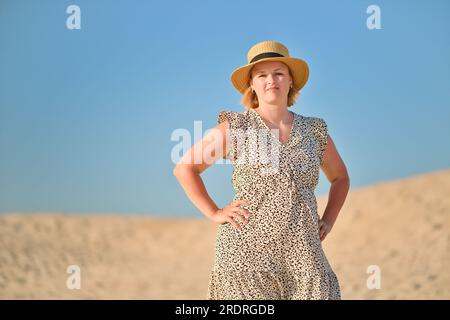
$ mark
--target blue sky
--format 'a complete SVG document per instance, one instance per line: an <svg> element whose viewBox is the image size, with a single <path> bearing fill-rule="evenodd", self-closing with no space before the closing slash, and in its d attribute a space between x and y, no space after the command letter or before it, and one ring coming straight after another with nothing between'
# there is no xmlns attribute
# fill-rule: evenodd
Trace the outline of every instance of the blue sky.
<svg viewBox="0 0 450 320"><path fill-rule="evenodd" d="M310 79L292 110L301 115L323 117L351 176L352 189L387 180L396 179L450 167L450 78L450 1L443 1L263 1L38 1L0 0L0 212L46 212L148 214L163 216L203 216L189 201L172 173L171 149L177 144L169 138L176 128L185 128L193 133L194 120L202 121L203 130L214 127L220 110L242 111L239 94L229 82L230 73L237 67L246 63L247 49L259 41L277 40L289 47L291 55L305 59L310 66ZM220 207L232 200L231 165L214 165L202 175L209 194ZM81 8L81 30L70 30L66 28L67 8L72 3ZM381 30L369 30L366 26L367 6L377 4L381 10ZM329 191L329 184L322 172L316 193L319 197Z"/></svg>

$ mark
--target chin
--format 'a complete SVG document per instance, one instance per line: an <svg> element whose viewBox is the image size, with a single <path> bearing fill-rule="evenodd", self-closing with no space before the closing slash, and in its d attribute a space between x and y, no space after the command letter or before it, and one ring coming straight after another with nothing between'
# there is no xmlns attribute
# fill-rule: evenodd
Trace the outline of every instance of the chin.
<svg viewBox="0 0 450 320"><path fill-rule="evenodd" d="M278 98L270 99L265 99L265 102L269 104L273 104L278 102L282 100L281 99L277 97Z"/></svg>

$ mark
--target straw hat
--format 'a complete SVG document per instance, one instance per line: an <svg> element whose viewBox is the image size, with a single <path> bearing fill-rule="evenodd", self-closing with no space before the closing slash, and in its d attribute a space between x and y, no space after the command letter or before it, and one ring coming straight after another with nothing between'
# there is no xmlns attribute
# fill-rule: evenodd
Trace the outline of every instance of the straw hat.
<svg viewBox="0 0 450 320"><path fill-rule="evenodd" d="M279 42L271 41L264 41L254 45L254 46L250 48L247 55L248 63L234 70L231 75L231 81L233 85L242 95L249 86L250 70L255 64L264 61L279 61L285 63L289 68L291 72L293 80L293 89L297 91L301 89L307 82L309 75L309 69L307 63L301 59L290 57L289 54L288 48Z"/></svg>

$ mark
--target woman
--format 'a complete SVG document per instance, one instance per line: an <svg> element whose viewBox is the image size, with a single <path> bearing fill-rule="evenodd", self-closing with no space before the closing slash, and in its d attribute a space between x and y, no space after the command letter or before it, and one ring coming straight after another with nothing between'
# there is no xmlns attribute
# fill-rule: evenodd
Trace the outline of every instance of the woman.
<svg viewBox="0 0 450 320"><path fill-rule="evenodd" d="M349 189L349 177L345 166L328 132L326 122L320 118L303 116L287 110L295 101L301 88L306 84L309 73L308 65L301 59L290 57L288 50L283 44L272 41L264 41L253 46L248 53L248 63L232 72L231 81L236 89L243 94L242 103L247 107L245 112L224 111L220 113L216 130L208 134L188 151L174 169L174 173L189 198L200 211L217 224L216 252L214 264L210 277L207 299L341 299L339 281L326 259L321 243L332 229ZM233 165L232 181L236 192L233 201L223 208L218 208L207 193L200 174L213 163L222 157L230 159ZM331 185L327 206L321 219L317 212L317 204L314 191L319 179L319 167L323 170Z"/></svg>

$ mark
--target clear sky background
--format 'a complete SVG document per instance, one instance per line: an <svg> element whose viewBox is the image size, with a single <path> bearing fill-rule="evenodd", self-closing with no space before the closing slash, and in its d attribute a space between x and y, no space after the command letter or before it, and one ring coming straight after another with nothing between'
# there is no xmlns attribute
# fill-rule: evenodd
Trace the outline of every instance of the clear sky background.
<svg viewBox="0 0 450 320"><path fill-rule="evenodd" d="M323 117L349 171L352 189L377 183L450 167L450 36L450 1L364 1L360 0L332 1L91 1L36 1L0 0L0 212L48 212L146 214L162 216L203 216L190 202L172 174L171 150L177 143L170 138L176 128L185 128L193 134L195 120L202 121L203 130L214 127L220 110L244 111L239 94L231 85L228 77L235 68L246 63L247 50L255 43L266 40L280 41L288 47L292 56L304 58L310 66L310 79L292 110L301 115ZM223 206L234 197L231 182L232 166L216 164L202 175L210 195L219 206ZM81 30L70 30L66 28L67 8L72 3L81 8ZM381 30L368 30L366 9L373 3L381 8ZM316 196L328 193L329 184L322 172Z"/></svg>

